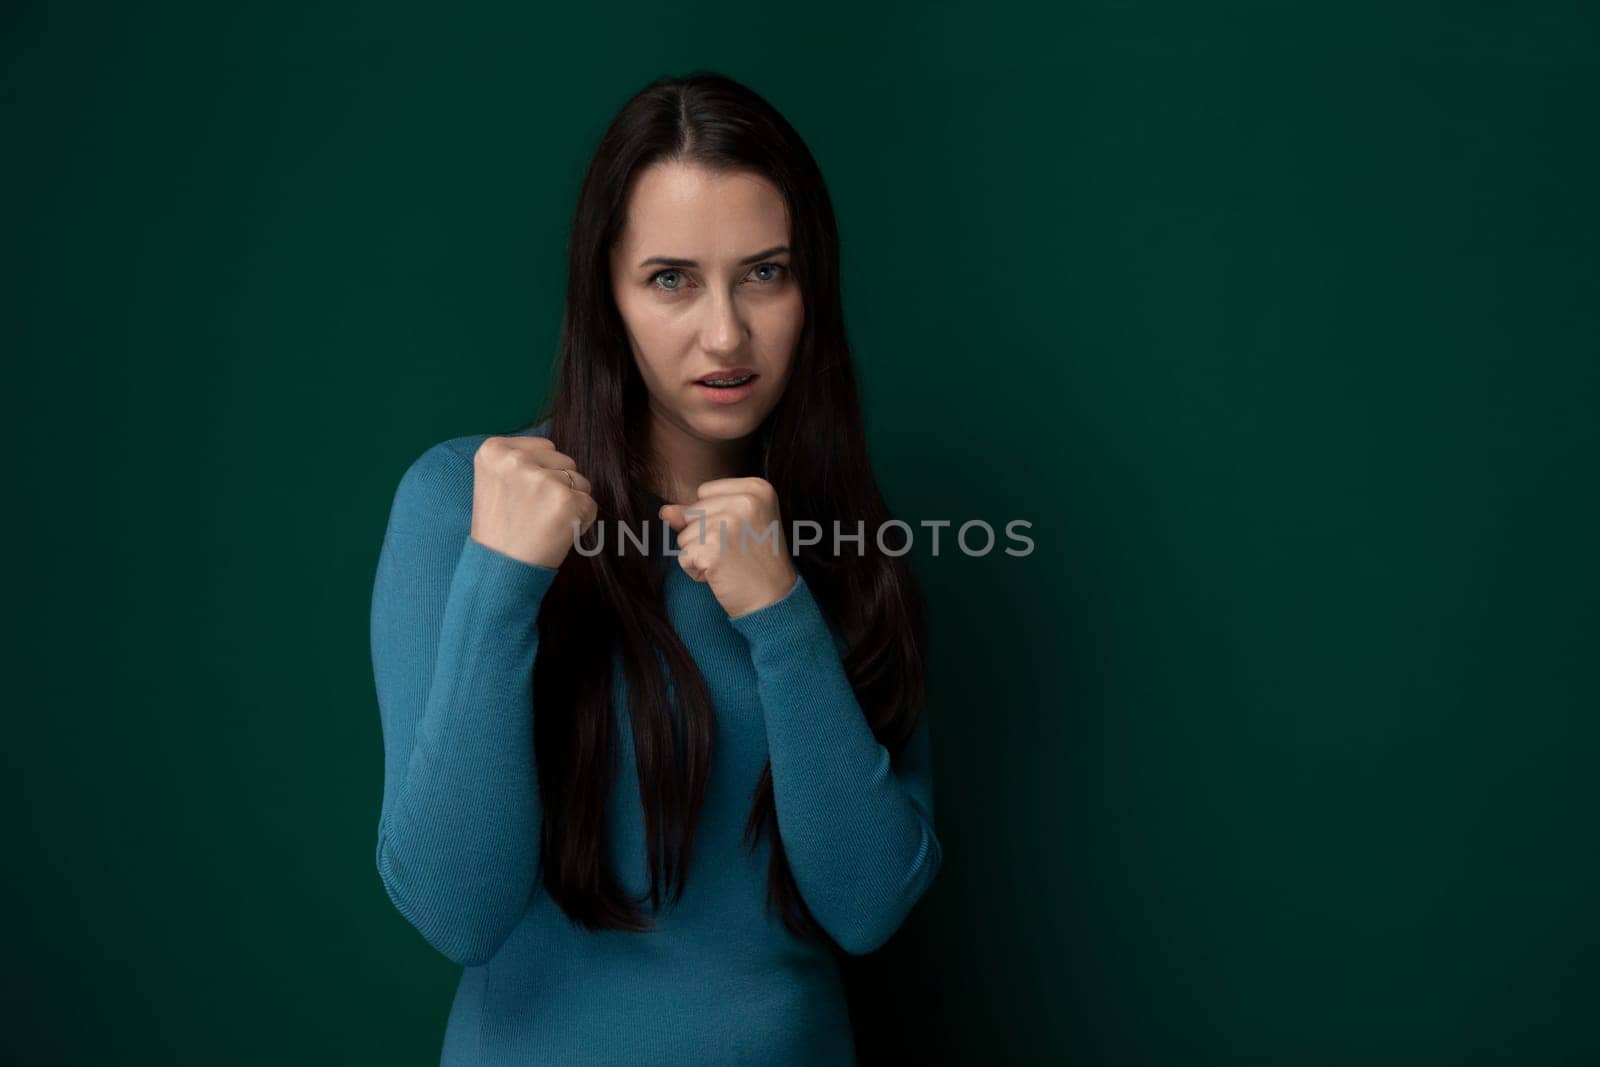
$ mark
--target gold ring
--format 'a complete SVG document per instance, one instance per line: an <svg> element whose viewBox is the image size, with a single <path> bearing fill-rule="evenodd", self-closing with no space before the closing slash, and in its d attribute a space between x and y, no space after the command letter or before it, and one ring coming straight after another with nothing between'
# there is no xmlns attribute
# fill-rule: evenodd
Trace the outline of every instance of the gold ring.
<svg viewBox="0 0 1600 1067"><path fill-rule="evenodd" d="M569 488L575 490L575 484L573 480L571 470L564 470L569 483Z"/></svg>

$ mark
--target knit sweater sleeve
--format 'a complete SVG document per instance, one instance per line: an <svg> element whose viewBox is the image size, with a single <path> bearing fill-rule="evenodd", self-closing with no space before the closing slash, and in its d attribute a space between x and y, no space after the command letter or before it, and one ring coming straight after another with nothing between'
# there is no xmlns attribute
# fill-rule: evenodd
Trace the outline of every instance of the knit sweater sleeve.
<svg viewBox="0 0 1600 1067"><path fill-rule="evenodd" d="M371 655L384 744L384 777L376 856L378 872L392 903L434 948L457 963L474 966L491 959L519 921L538 883L538 838L541 821L532 744L531 672L537 649L536 614L558 571L512 558L469 538L474 462L443 441L420 455L399 479L377 565L370 614Z"/></svg>
<svg viewBox="0 0 1600 1067"><path fill-rule="evenodd" d="M925 713L904 748L893 755L876 739L849 682L834 635L802 576L789 593L775 603L729 620L750 645L765 720L779 833L797 886L813 916L845 952L860 955L876 950L895 932L934 879L943 857L934 826L929 718Z"/></svg>

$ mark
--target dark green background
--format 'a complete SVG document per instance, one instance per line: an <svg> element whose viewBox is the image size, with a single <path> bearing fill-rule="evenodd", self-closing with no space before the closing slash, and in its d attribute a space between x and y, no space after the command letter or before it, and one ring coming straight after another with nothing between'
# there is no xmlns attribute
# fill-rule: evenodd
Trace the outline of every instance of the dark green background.
<svg viewBox="0 0 1600 1067"><path fill-rule="evenodd" d="M507 427L533 414L559 331L566 226L583 164L614 108L654 75L717 67L766 94L806 136L830 181L844 237L847 307L881 480L901 517L1033 521L1031 558L915 554L934 612L933 704L943 873L903 936L850 972L864 1046L936 1049L967 1062L1122 1064L1571 1063L1600 1058L1597 589L1597 33L1579 6L1113 3L1007 8L742 3L573 7L266 3L7 7L0 19L4 112L3 344L12 478L6 806L5 1043L19 1062L435 1063L456 972L391 909L373 866L382 754L367 642L368 595L388 504L401 470L438 439Z"/></svg>

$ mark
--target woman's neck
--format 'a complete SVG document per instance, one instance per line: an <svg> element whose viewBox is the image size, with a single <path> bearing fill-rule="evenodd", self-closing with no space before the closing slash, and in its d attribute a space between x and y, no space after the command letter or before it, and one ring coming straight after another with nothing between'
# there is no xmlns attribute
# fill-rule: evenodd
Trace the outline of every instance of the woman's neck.
<svg viewBox="0 0 1600 1067"><path fill-rule="evenodd" d="M651 421L649 446L655 482L649 490L671 503L690 503L695 499L698 486L709 480L740 476L747 470L751 441L749 437L727 441L707 441L656 415Z"/></svg>

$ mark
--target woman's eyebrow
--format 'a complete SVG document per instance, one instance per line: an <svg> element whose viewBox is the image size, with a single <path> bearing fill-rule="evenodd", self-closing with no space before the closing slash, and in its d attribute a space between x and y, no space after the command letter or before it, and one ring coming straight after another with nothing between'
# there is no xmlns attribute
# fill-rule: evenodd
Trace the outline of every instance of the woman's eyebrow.
<svg viewBox="0 0 1600 1067"><path fill-rule="evenodd" d="M697 268L701 265L695 260L660 256L652 256L641 261L638 266L642 267L652 264L658 264L675 267L688 267ZM763 259L785 253L790 250L788 245L779 245L745 257L738 261L740 265L750 264Z"/></svg>

